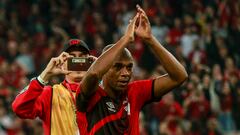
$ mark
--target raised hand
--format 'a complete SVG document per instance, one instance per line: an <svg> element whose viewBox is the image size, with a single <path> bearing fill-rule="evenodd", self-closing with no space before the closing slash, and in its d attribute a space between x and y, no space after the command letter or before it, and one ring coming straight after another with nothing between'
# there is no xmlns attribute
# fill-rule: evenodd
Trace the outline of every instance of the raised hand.
<svg viewBox="0 0 240 135"><path fill-rule="evenodd" d="M135 31L136 35L143 39L147 39L151 38L152 33L151 32L151 28L150 23L146 14L142 8L138 5L136 6L137 10L137 11L139 15L138 20L138 24L135 29Z"/></svg>
<svg viewBox="0 0 240 135"><path fill-rule="evenodd" d="M139 13L137 13L134 17L134 18L130 20L126 30L125 33L124 37L125 35L126 39L127 37L129 41L132 42L134 41L134 34L135 30L136 22L139 16Z"/></svg>
<svg viewBox="0 0 240 135"><path fill-rule="evenodd" d="M47 82L50 78L51 77L55 75L64 74L66 75L67 74L71 73L71 71L69 71L64 68L64 64L67 60L69 58L74 56L71 56L67 53L66 52L62 52L58 57L52 58L45 69L41 74L42 75L40 75L43 80Z"/></svg>

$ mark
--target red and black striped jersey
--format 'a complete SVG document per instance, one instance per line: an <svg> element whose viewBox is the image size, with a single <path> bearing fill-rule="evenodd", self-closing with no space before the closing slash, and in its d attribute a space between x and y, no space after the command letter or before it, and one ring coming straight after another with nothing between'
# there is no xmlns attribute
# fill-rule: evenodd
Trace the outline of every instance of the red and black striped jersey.
<svg viewBox="0 0 240 135"><path fill-rule="evenodd" d="M154 96L153 89L153 80L143 80L141 81L135 81L129 84L127 90L121 95L119 99L113 99L105 92L103 88L99 87L95 93L91 97L87 99L84 97L83 93L77 93L77 106L78 110L77 115L77 121L79 126L80 134L83 135L139 135L139 113L144 105L152 100Z"/></svg>

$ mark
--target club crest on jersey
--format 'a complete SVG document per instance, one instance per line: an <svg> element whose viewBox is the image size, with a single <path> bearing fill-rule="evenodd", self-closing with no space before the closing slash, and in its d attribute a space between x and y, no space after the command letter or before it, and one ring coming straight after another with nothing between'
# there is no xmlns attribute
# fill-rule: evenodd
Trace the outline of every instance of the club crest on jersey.
<svg viewBox="0 0 240 135"><path fill-rule="evenodd" d="M107 107L108 105L108 110L114 112L116 112L114 104L111 102L106 102Z"/></svg>

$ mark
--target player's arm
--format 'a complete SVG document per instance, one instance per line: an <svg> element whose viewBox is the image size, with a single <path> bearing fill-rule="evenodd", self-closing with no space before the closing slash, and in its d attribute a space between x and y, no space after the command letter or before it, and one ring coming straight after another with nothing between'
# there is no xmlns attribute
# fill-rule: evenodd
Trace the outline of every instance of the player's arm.
<svg viewBox="0 0 240 135"><path fill-rule="evenodd" d="M176 59L173 55L169 52L157 41L155 37L152 36L148 41L147 39L148 44L151 46L151 49L157 57L166 71L168 73L155 79L154 86L154 96L158 98L167 93L174 88L178 86L184 82L187 78L188 77L187 73L185 69Z"/></svg>
<svg viewBox="0 0 240 135"><path fill-rule="evenodd" d="M110 48L98 57L98 58L91 66L84 77L81 83L81 91L84 95L88 97L89 96L97 89L99 82L102 78L103 75L109 70L113 63L115 59L123 50L128 44L134 40L134 31L135 23L137 19L137 14L132 21L131 20L127 28L126 32L122 38Z"/></svg>
<svg viewBox="0 0 240 135"><path fill-rule="evenodd" d="M159 60L167 72L165 75L157 77L154 82L154 94L155 98L158 98L167 93L174 88L178 86L186 80L188 76L186 71L184 67L180 64L172 54L164 48L152 34L151 31L151 27L147 17L144 11L138 6L137 7L138 11L140 14L139 25L136 29L135 31L137 36L141 37L144 41L147 45L148 44L155 55Z"/></svg>

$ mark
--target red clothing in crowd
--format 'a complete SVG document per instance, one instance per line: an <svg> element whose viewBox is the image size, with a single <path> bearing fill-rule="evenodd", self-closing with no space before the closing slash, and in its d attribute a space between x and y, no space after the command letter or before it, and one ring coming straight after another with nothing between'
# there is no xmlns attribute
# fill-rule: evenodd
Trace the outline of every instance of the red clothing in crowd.
<svg viewBox="0 0 240 135"><path fill-rule="evenodd" d="M188 105L187 112L187 116L192 120L198 120L202 118L207 118L207 116L210 110L210 105L208 101L207 100L204 100L200 101L193 101Z"/></svg>
<svg viewBox="0 0 240 135"><path fill-rule="evenodd" d="M161 123L161 121L164 121L169 118L173 118L169 121L168 122L168 128L171 132L172 133L174 134L176 132L178 123L177 122L178 119L183 117L184 116L184 112L182 107L181 106L178 102L174 102L171 104L166 104L163 100L158 103L153 105L153 112L156 118L157 117Z"/></svg>

